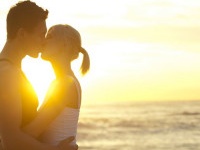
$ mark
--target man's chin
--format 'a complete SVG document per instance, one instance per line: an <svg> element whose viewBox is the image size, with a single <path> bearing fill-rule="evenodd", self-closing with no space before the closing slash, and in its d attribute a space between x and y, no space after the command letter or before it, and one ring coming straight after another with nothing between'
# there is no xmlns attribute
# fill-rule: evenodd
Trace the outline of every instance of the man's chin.
<svg viewBox="0 0 200 150"><path fill-rule="evenodd" d="M32 57L33 58L38 58L39 54L39 53L35 54L29 54L28 56Z"/></svg>

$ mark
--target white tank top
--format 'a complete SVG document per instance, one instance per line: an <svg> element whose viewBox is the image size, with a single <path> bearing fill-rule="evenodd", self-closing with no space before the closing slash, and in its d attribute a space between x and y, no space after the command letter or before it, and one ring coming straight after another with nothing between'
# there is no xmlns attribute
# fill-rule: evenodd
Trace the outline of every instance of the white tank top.
<svg viewBox="0 0 200 150"><path fill-rule="evenodd" d="M48 127L45 132L41 135L41 141L47 143L52 144L50 145L55 145L59 144L59 142L69 137L74 136L75 138L75 140L71 143L76 145L77 124L78 126L79 113L80 109L65 107L64 109L57 117ZM79 105L80 107L81 99L81 95L80 88L78 83L79 82L74 79L78 90Z"/></svg>

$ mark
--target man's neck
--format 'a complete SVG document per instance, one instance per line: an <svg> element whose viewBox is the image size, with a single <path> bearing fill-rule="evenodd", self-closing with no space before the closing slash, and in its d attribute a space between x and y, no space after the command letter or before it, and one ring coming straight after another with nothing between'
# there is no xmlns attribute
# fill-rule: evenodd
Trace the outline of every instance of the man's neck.
<svg viewBox="0 0 200 150"><path fill-rule="evenodd" d="M0 54L0 58L8 59L11 62L18 67L21 68L21 63L22 59L25 57L25 53L24 55L23 52L22 48L19 43L15 40L8 40L5 45L1 53Z"/></svg>

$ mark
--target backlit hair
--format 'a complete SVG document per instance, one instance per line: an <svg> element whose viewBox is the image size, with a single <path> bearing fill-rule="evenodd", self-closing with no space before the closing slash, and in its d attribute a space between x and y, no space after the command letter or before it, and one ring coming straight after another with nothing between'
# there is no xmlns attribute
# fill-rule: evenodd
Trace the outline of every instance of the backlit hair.
<svg viewBox="0 0 200 150"><path fill-rule="evenodd" d="M64 41L62 42L67 43L68 46L71 46L70 52L71 56L72 59L73 55L78 55L78 53L82 53L83 55L83 59L82 64L80 68L80 70L83 75L87 73L90 67L90 60L89 56L87 52L84 48L82 48L81 38L80 34L76 29L69 25L65 24L58 24L60 25L55 25L50 28L49 31L51 30L51 31L52 36L54 36L59 40Z"/></svg>
<svg viewBox="0 0 200 150"><path fill-rule="evenodd" d="M36 5L37 4L28 0L26 1L22 1L17 3L17 4L10 8L10 9L7 15L7 39L14 39L17 33L20 28L23 28L29 32L32 32L37 25L39 23L46 20L48 16L48 10L45 10L40 7Z"/></svg>

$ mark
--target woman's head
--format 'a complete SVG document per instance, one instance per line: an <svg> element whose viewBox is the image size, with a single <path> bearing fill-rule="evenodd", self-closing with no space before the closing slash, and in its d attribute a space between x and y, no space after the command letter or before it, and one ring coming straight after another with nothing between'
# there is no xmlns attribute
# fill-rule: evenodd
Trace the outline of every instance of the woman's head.
<svg viewBox="0 0 200 150"><path fill-rule="evenodd" d="M78 31L69 25L53 25L49 30L46 36L46 46L45 50L42 54L42 58L43 58L50 61L56 61L57 58L63 57L69 60L70 62L78 58L80 52L81 53L83 54L83 61L80 69L81 69L82 74L85 74L89 69L90 65L90 61L89 56L87 52L81 45L81 37Z"/></svg>

